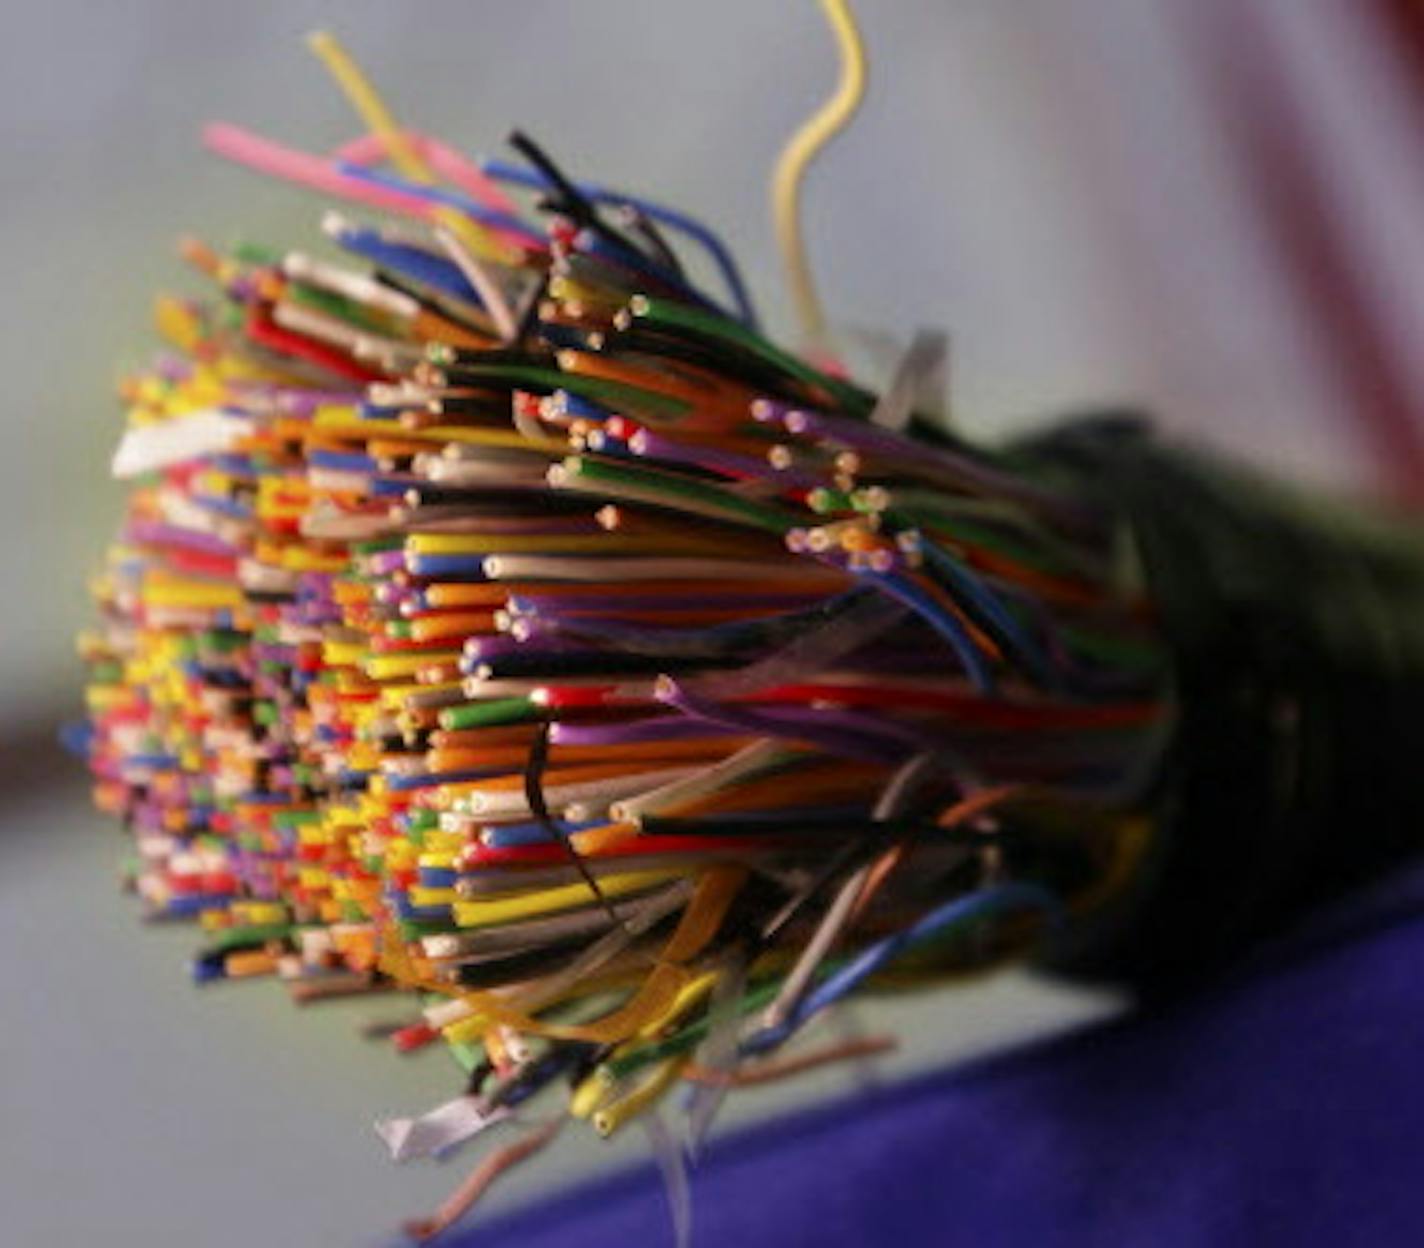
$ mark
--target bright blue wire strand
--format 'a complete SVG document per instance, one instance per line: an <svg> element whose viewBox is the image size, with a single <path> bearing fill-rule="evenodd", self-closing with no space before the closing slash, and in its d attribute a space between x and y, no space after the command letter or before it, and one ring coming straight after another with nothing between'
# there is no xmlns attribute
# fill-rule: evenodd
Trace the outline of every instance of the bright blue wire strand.
<svg viewBox="0 0 1424 1248"><path fill-rule="evenodd" d="M743 322L752 329L758 328L758 321L747 290L736 264L727 248L715 234L695 219L660 204L591 183L575 182L575 187L585 197L595 202L629 204L659 224L665 225L693 239L709 254L719 271ZM537 190L548 190L550 185L541 173L510 162L483 158L480 163L485 173L497 179Z"/></svg>

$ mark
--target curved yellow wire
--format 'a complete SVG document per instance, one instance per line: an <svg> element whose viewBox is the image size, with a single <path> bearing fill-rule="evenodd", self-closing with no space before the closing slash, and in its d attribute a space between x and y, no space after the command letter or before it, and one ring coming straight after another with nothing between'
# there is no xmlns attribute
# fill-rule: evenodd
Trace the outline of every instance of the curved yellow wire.
<svg viewBox="0 0 1424 1248"><path fill-rule="evenodd" d="M821 6L836 38L840 56L840 78L834 95L800 127L784 148L775 168L771 190L776 235L796 313L809 346L825 346L826 324L807 257L800 216L801 186L809 164L826 144L849 123L864 97L867 77L865 48L848 0L821 0Z"/></svg>

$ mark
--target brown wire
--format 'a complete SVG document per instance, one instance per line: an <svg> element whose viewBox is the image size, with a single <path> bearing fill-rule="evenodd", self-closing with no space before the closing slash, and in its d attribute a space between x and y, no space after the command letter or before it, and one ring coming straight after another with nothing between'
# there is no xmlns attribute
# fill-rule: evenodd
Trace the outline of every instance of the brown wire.
<svg viewBox="0 0 1424 1248"><path fill-rule="evenodd" d="M441 1233L463 1217L502 1174L543 1149L553 1138L563 1124L563 1119L556 1119L512 1143L485 1156L462 1182L429 1218L408 1220L404 1225L405 1233L417 1242L424 1242Z"/></svg>
<svg viewBox="0 0 1424 1248"><path fill-rule="evenodd" d="M892 1036L878 1036L845 1041L798 1056L763 1061L750 1068L727 1070L705 1067L692 1063L683 1068L682 1077L688 1081L711 1086L734 1088L750 1087L785 1079L830 1064L887 1053L898 1048L900 1040Z"/></svg>

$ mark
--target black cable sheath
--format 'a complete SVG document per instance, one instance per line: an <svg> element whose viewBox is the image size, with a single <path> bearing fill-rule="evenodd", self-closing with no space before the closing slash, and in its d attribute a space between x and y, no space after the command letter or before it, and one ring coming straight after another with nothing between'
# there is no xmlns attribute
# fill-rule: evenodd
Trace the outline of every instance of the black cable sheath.
<svg viewBox="0 0 1424 1248"><path fill-rule="evenodd" d="M1171 679L1179 716L1174 743L1151 800L1164 831L1123 902L1081 927L1049 960L1057 969L1076 975L1125 980L1146 997L1171 995L1208 975L1263 937L1289 925L1307 910L1390 870L1418 852L1424 827L1424 789L1418 778L1424 751L1424 547L1405 523L1354 525L1207 458L1158 442L1140 420L1109 417L1074 423L1015 448L1028 459L1070 476L1130 526L1172 656Z"/></svg>

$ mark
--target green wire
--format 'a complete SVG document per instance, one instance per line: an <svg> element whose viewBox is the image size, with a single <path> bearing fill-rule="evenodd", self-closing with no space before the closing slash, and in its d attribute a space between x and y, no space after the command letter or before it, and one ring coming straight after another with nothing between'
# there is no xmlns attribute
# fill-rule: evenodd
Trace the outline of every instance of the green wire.
<svg viewBox="0 0 1424 1248"><path fill-rule="evenodd" d="M563 461L563 468L570 476L615 487L622 484L639 491L661 495L668 500L667 506L676 508L679 500L699 503L749 525L783 536L799 522L799 518L779 508L735 495L712 483L660 473L582 456L572 456Z"/></svg>
<svg viewBox="0 0 1424 1248"><path fill-rule="evenodd" d="M358 556L368 556L403 549L405 541L403 535L386 538L375 538L351 543L350 550Z"/></svg>
<svg viewBox="0 0 1424 1248"><path fill-rule="evenodd" d="M701 1043L711 1029L711 1015L704 1016L671 1035L604 1063L600 1068L610 1080L617 1081L653 1062L688 1052ZM782 980L774 979L752 987L737 1004L737 1014L744 1015L770 1002L780 989Z"/></svg>
<svg viewBox="0 0 1424 1248"><path fill-rule="evenodd" d="M209 649L222 653L229 653L246 647L249 643L249 638L244 633L220 630L206 630L195 635L195 640L200 649Z"/></svg>
<svg viewBox="0 0 1424 1248"><path fill-rule="evenodd" d="M232 249L232 255L241 264L265 267L278 267L282 259L282 253L272 247L247 240L238 240Z"/></svg>
<svg viewBox="0 0 1424 1248"><path fill-rule="evenodd" d="M305 306L364 331L386 336L391 332L389 325L348 299L336 293L288 280L284 293L294 303Z"/></svg>
<svg viewBox="0 0 1424 1248"><path fill-rule="evenodd" d="M431 809L419 808L411 812L408 824L410 832L422 832L437 829L439 825L439 817L437 812Z"/></svg>
<svg viewBox="0 0 1424 1248"><path fill-rule="evenodd" d="M440 727L448 731L517 723L538 717L542 711L526 697L515 697L470 703L444 709L439 714Z"/></svg>
<svg viewBox="0 0 1424 1248"><path fill-rule="evenodd" d="M529 365L463 363L455 367L460 374L495 380L510 380L531 388L564 389L596 403L615 408L631 408L673 419L686 414L690 405L684 400L618 381Z"/></svg>
<svg viewBox="0 0 1424 1248"><path fill-rule="evenodd" d="M271 941L288 939L297 929L297 924L262 924L260 925L244 925L228 928L216 934L208 948L209 952L222 952L241 947L266 944Z"/></svg>
<svg viewBox="0 0 1424 1248"><path fill-rule="evenodd" d="M420 920L408 919L397 920L397 926L403 939L410 943L426 936L446 934L458 930L453 919L447 921L424 919ZM354 921L366 921L363 915Z"/></svg>

